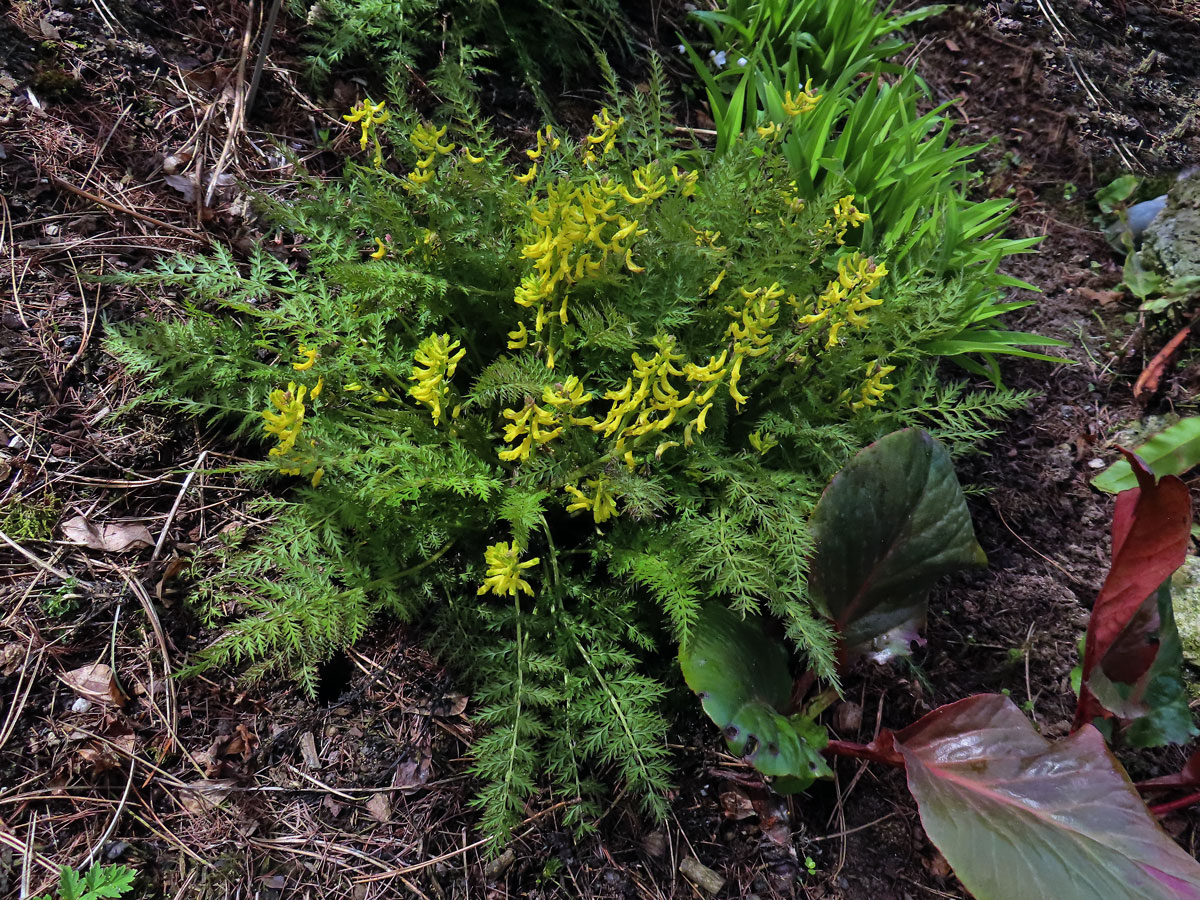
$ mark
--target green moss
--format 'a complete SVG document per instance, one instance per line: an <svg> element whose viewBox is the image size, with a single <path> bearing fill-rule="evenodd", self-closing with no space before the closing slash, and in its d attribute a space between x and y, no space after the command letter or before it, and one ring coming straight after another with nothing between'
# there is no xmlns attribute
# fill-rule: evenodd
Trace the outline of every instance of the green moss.
<svg viewBox="0 0 1200 900"><path fill-rule="evenodd" d="M14 539L35 541L50 540L61 510L61 500L48 491L39 498L16 498L0 506L0 530Z"/></svg>

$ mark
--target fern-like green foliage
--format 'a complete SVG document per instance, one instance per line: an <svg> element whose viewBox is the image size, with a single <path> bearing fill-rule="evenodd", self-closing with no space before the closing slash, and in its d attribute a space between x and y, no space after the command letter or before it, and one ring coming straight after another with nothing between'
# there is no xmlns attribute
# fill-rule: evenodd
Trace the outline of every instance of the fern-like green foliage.
<svg viewBox="0 0 1200 900"><path fill-rule="evenodd" d="M47 894L36 900L103 900L121 897L131 889L136 873L133 869L124 866L110 865L93 865L83 876L70 867L61 867L60 872L60 882L54 895Z"/></svg>
<svg viewBox="0 0 1200 900"><path fill-rule="evenodd" d="M328 79L334 72L362 66L374 73L395 76L408 70L427 71L436 63L435 55L446 53L478 72L485 67L517 76L543 101L542 84L554 79L578 80L583 70L593 70L595 57L603 48L626 50L629 46L627 19L618 0L288 0L293 13L306 20L310 73L318 82Z"/></svg>
<svg viewBox="0 0 1200 900"><path fill-rule="evenodd" d="M130 280L177 292L190 312L184 319L128 325L109 338L108 348L151 385L150 400L267 440L245 474L295 485L286 497L262 500L251 512L260 524L227 552L207 588L201 611L224 631L192 664L290 670L311 692L319 662L356 640L380 614L420 624L442 657L472 689L484 735L473 749L485 829L503 835L538 789L568 801L573 824L591 821L607 783L621 782L650 814L662 814L671 772L660 702L669 686L658 664L691 631L702 605L715 599L742 613L768 612L782 622L798 656L828 681L836 682L830 627L814 615L807 596L808 515L825 481L862 445L903 424L918 423L964 451L1024 397L939 383L925 343L960 331L977 270L967 266L947 280L926 272L888 274L888 259L857 246L863 223L841 185L801 194L778 139L749 137L717 156L679 137L668 121L657 72L648 91L613 98L579 142L542 128L530 146L508 155L460 89L440 87L452 103L438 126L401 110L383 128L395 164L377 169L350 164L339 182L311 181L266 211L300 252L284 261L262 247L244 261L221 249L206 257L178 257ZM806 129L806 113L785 126Z"/></svg>

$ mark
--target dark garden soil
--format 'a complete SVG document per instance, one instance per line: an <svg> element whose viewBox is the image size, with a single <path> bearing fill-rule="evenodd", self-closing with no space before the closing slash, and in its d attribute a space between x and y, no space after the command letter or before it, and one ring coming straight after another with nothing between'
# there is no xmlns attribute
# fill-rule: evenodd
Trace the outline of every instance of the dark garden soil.
<svg viewBox="0 0 1200 900"><path fill-rule="evenodd" d="M672 740L681 772L669 822L656 827L617 795L593 835L574 837L558 826L562 803L539 796L505 854L490 860L479 843L464 757L473 737L472 705L413 633L383 621L358 647L326 665L317 703L286 682L244 687L230 671L179 681L167 675L207 639L184 602L220 543L254 533L247 488L220 471L238 450L202 423L168 421L149 409L114 415L138 393L99 347L105 321L178 314L168 298L95 287L85 274L144 266L162 254L276 239L260 230L241 188L286 180L290 164L273 146L278 139L316 172L335 171L353 139L336 115L355 98L356 83L339 81L322 100L308 96L296 63L295 21L281 24L256 107L245 115L234 99L251 73L239 66L245 25L260 13L237 0L20 0L0 16L0 528L13 542L0 545L0 897L47 890L58 864L83 865L91 855L136 866L147 897L214 897L688 897L707 896L678 871L692 856L726 880L721 897L905 898L966 896L925 836L899 773L839 760L836 779L773 809L752 804L745 765L728 756L706 719L684 702ZM1196 406L1200 364L1185 352L1147 408L1134 403L1130 386L1175 327L1143 317L1116 289L1120 267L1093 221L1092 193L1121 171L1168 175L1200 160L1200 14L1197 3L1040 0L955 9L912 34L922 71L939 101L957 98L964 139L987 141L980 190L1016 199L1015 233L1047 236L1040 250L1009 267L1044 292L1013 326L1069 341L1066 364L1007 362L1005 380L1038 395L982 452L960 464L990 570L941 587L931 605L927 644L909 664L853 671L830 721L839 738L862 740L971 692L1008 691L1049 737L1065 733L1074 706L1068 680L1078 638L1106 567L1111 500L1086 482L1113 454L1114 433L1140 416ZM116 553L67 542L62 527L79 515L121 526L104 540L143 540L142 548ZM638 10L647 46L672 47L682 13L672 3ZM120 695L81 701L75 671L97 662L114 667ZM533 107L519 91L496 88L489 113L517 132ZM1179 767L1179 750L1124 758L1134 779ZM1163 823L1193 853L1200 815L1184 811ZM595 98L575 93L560 100L567 123ZM199 185L181 174L199 156L205 175Z"/></svg>

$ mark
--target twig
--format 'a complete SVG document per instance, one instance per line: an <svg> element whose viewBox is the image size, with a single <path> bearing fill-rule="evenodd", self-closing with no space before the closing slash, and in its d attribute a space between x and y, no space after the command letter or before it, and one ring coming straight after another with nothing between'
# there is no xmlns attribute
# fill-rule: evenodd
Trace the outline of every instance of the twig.
<svg viewBox="0 0 1200 900"><path fill-rule="evenodd" d="M229 119L226 136L218 159L209 176L208 187L204 197L204 206L210 206L220 177L227 162L237 136L243 127L245 115L245 70L251 42L253 14L258 4L252 0L248 14L236 71L236 84L234 92L234 107ZM201 185L198 179L197 186Z"/></svg>
<svg viewBox="0 0 1200 900"><path fill-rule="evenodd" d="M123 214L155 226L192 239L205 244L212 244L212 238L199 232L172 224L105 199L75 186L55 175L50 174L49 178L52 184L61 189L98 204L112 211Z"/></svg>
<svg viewBox="0 0 1200 900"><path fill-rule="evenodd" d="M34 554L15 542L8 536L0 531L0 540L1 540L37 566L65 582L70 581L70 576L47 563L42 560Z"/></svg>
<svg viewBox="0 0 1200 900"><path fill-rule="evenodd" d="M264 65L266 61L278 15L282 4L282 0L273 0L256 60L249 89L246 96L245 105L245 110L247 114L252 111L259 85Z"/></svg>
<svg viewBox="0 0 1200 900"><path fill-rule="evenodd" d="M471 850L485 845L491 842L492 838L484 838L463 847L417 864L388 870L377 874L365 876L355 879L356 883L376 881L417 872L465 853ZM528 825L564 807L573 805L578 801L561 801L525 819L521 824ZM513 839L518 839L525 835L520 835Z"/></svg>
<svg viewBox="0 0 1200 900"><path fill-rule="evenodd" d="M136 766L136 759L131 756L127 782L121 798L106 830L85 859L85 866L90 866L99 856L103 848L115 830L128 799L132 787L134 774Z"/></svg>
<svg viewBox="0 0 1200 900"><path fill-rule="evenodd" d="M197 471L202 465L209 452L205 450L200 453L184 481L170 510L155 546L149 562L154 563L160 555L171 526L177 513L183 497L187 490Z"/></svg>

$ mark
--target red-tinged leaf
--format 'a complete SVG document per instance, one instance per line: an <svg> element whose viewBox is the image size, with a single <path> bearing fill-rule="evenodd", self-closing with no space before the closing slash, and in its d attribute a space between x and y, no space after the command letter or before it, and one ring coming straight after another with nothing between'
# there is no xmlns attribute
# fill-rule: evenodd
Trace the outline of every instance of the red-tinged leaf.
<svg viewBox="0 0 1200 900"><path fill-rule="evenodd" d="M1132 682L1141 677L1153 661L1153 654L1134 652L1141 645L1127 634L1121 645L1131 649L1131 654L1109 654L1147 599L1184 561L1190 531L1191 507L1188 489L1178 477L1168 476L1155 482L1153 473L1136 455L1123 450L1141 486L1118 495L1113 523L1113 560L1109 573L1095 602L1089 622L1082 671L1083 678L1074 726L1079 727L1097 715L1107 715L1088 687L1088 679L1098 663L1104 659L1106 670L1120 670L1123 681ZM1151 626L1150 617L1146 617L1146 628Z"/></svg>
<svg viewBox="0 0 1200 900"><path fill-rule="evenodd" d="M1016 706L1002 695L979 695L939 708L893 737L905 761L909 788L915 797L926 832L976 900L1024 900L1034 897L1074 900L1135 897L1139 900L1200 900L1200 865L1159 827L1098 731L1089 725L1056 744L1040 736Z"/></svg>

